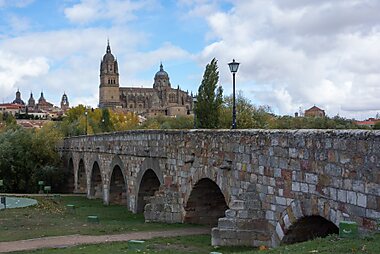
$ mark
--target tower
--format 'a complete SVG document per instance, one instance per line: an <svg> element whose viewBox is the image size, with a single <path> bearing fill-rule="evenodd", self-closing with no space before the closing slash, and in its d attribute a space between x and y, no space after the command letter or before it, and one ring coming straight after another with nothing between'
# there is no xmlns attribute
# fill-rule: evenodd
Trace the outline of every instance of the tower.
<svg viewBox="0 0 380 254"><path fill-rule="evenodd" d="M25 105L24 101L21 99L21 94L19 90L17 90L16 95L16 97L14 101L13 100L13 104Z"/></svg>
<svg viewBox="0 0 380 254"><path fill-rule="evenodd" d="M28 101L28 107L31 111L32 110L35 108L35 99L33 98L33 94L31 91L30 97Z"/></svg>
<svg viewBox="0 0 380 254"><path fill-rule="evenodd" d="M99 98L99 108L114 108L120 106L119 83L118 63L114 56L112 55L110 45L108 40L107 43L106 54L104 55L100 65L100 75Z"/></svg>
<svg viewBox="0 0 380 254"><path fill-rule="evenodd" d="M168 73L164 70L162 63L160 65L160 70L155 74L153 88L158 90L161 91L165 89L166 88L170 88L171 86Z"/></svg>
<svg viewBox="0 0 380 254"><path fill-rule="evenodd" d="M61 108L64 112L68 110L69 108L69 103L67 95L64 93L61 100Z"/></svg>

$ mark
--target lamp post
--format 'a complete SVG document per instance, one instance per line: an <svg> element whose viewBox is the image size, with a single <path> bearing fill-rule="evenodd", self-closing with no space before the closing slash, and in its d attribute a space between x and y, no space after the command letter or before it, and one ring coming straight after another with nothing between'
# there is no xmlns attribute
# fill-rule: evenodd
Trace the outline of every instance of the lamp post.
<svg viewBox="0 0 380 254"><path fill-rule="evenodd" d="M236 60L234 58L233 61L228 64L231 72L233 75L233 102L232 119L232 129L236 129L236 110L235 93L235 75L238 70L239 66L239 63L234 61Z"/></svg>
<svg viewBox="0 0 380 254"><path fill-rule="evenodd" d="M197 96L193 97L193 106L194 120L194 128L195 130L197 126L196 121L196 117L195 106L197 102L197 97L195 97Z"/></svg>
<svg viewBox="0 0 380 254"><path fill-rule="evenodd" d="M86 121L85 126L85 135L87 135L87 131L88 119L88 113L86 110L84 114L85 114Z"/></svg>

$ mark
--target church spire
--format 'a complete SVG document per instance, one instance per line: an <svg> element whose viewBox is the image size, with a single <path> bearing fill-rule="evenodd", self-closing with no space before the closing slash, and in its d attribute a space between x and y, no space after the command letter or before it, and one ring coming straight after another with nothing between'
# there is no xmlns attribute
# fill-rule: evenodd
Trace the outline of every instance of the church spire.
<svg viewBox="0 0 380 254"><path fill-rule="evenodd" d="M107 46L106 53L111 53L111 47L110 49L109 39L107 39Z"/></svg>

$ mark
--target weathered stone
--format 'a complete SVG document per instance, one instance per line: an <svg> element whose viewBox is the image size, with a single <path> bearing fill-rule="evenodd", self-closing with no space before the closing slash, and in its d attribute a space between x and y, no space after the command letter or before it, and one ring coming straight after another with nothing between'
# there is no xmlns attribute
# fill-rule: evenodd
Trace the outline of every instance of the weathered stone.
<svg viewBox="0 0 380 254"><path fill-rule="evenodd" d="M230 233L223 232L227 238L223 238L216 229L213 235L213 244L228 245L267 243L271 245L278 244L284 235L283 229L302 217L316 215L329 219L337 225L345 217L357 221L361 231L372 230L380 212L380 174L379 169L380 131L353 131L295 130L289 131L267 130L236 130L232 131L216 130L169 131L165 130L140 131L135 131L103 135L67 138L59 148L64 160L72 160L71 172L73 172L75 189L87 193L90 198L96 195L106 203L112 203L113 197L122 196L128 209L134 212L140 211L142 201L146 202L144 214L146 221L158 221L170 223L188 221L185 219L191 217L207 223L212 216L215 223L221 218L220 228L228 227ZM157 177L157 189L144 192L144 174L150 169L152 178ZM213 210L211 205L217 200L217 192L225 203L219 210ZM205 188L198 189L198 183L206 178L210 184ZM92 179L95 161L99 167L97 180ZM113 181L116 166L120 167L121 177ZM124 188L121 195L114 191L116 186ZM223 163L229 164L228 169L220 169ZM236 226L227 223L238 219ZM232 235L236 233L236 238L228 238Z"/></svg>

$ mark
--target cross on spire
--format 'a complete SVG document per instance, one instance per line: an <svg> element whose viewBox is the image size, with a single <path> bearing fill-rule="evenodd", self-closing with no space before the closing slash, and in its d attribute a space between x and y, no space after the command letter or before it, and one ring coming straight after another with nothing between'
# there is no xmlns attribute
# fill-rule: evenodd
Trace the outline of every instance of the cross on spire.
<svg viewBox="0 0 380 254"><path fill-rule="evenodd" d="M106 53L111 53L110 42L109 44L109 39L107 39L107 46Z"/></svg>

